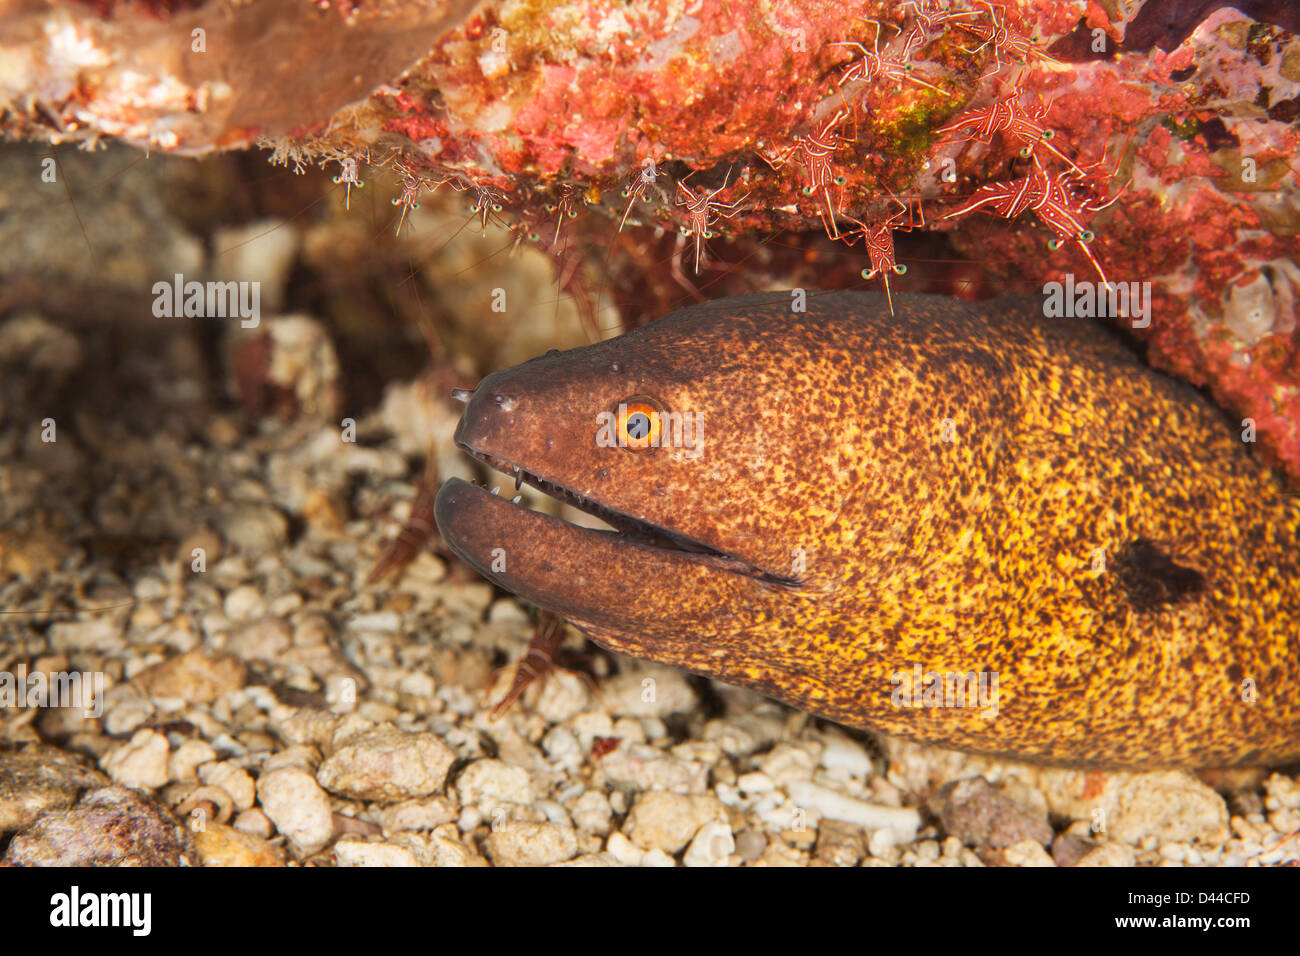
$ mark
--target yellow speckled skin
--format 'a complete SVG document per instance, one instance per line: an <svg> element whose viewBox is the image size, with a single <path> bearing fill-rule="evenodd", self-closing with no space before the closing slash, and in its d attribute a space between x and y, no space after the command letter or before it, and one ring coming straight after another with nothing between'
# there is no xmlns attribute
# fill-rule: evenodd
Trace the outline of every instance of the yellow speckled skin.
<svg viewBox="0 0 1300 956"><path fill-rule="evenodd" d="M897 296L895 317L874 293L809 293L806 312L793 312L787 293L731 299L687 309L613 341L540 358L484 379L465 411L457 438L476 453L511 463L613 510L705 544L764 573L737 573L735 563L574 526L521 508L458 481L443 487L436 506L440 530L453 548L493 581L574 622L604 646L751 688L833 721L971 751L1077 766L1218 766L1277 763L1300 756L1300 503L1254 455L1230 420L1192 389L1145 367L1114 334L1089 320L1043 318L1041 300L1006 299L974 304L930 296ZM702 445L636 451L597 445L597 414L636 394L653 396L668 410L703 415ZM997 674L997 707L929 706L897 694L917 666L923 672Z"/></svg>

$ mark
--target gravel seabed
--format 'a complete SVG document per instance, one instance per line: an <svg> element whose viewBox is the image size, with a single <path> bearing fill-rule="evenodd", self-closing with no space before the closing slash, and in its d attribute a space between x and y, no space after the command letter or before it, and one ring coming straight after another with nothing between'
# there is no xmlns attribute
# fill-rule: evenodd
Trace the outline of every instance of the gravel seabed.
<svg viewBox="0 0 1300 956"><path fill-rule="evenodd" d="M13 706L0 711L0 829L10 833L5 862L86 859L156 862L373 865L585 864L602 865L1254 865L1299 859L1300 785L1293 776L1238 773L1213 778L1227 798L1190 773L1117 774L1035 769L842 730L743 691L592 649L574 633L565 645L592 676L561 668L497 722L488 718L532 632L522 606L439 555L426 550L390 582L365 584L372 561L409 513L416 477L382 411L358 426L369 444L343 442L334 425L267 424L250 437L227 415L209 419L204 443L176 446L162 420L133 438L117 428L105 404L48 444L14 424L0 433L6 529L0 536L3 608L31 612L1 619L0 672L103 672L103 714ZM114 813L149 817L166 837L142 847L112 847ZM152 515L145 552L126 569L95 538L138 537L140 514ZM27 316L23 342L42 342L47 357L76 344L64 330ZM393 386L386 408L394 416L425 390L418 384ZM74 514L94 515L94 530L60 526ZM0 327L0 344L16 339L13 319ZM449 431L454 411L433 414ZM10 362L5 382L25 372Z"/></svg>
<svg viewBox="0 0 1300 956"><path fill-rule="evenodd" d="M342 432L339 347L332 325L314 316L265 313L257 338L226 333L217 354L200 332L160 335L156 325L67 324L34 308L0 310L0 611L0 643L1 675L78 672L104 675L103 713L88 717L81 709L0 705L0 862L219 865L865 865L869 866L1276 865L1300 861L1300 777L1267 771L1102 773L1040 768L964 755L837 727L738 689L601 651L571 632L559 668L497 721L489 718L533 632L526 610L433 547L378 585L365 582L375 557L407 520L426 453L444 475L474 473L449 442L457 412L434 377L389 383L380 404L355 414L355 434ZM262 347L261 384L294 413L250 419L227 400L232 368Z"/></svg>

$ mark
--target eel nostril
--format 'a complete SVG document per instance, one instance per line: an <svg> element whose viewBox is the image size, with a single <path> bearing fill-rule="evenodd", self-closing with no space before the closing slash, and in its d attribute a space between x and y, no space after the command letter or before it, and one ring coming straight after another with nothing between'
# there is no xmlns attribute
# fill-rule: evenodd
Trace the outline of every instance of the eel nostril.
<svg viewBox="0 0 1300 956"><path fill-rule="evenodd" d="M517 400L515 396L504 393L493 393L492 398L493 402L505 412L510 412L514 410L517 404Z"/></svg>

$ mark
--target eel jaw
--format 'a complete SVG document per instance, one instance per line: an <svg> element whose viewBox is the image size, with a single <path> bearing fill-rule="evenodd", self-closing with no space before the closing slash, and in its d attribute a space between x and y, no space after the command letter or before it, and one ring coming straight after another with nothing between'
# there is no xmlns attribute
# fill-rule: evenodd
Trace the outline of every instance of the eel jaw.
<svg viewBox="0 0 1300 956"><path fill-rule="evenodd" d="M572 622L604 646L629 654L687 666L710 647L706 634L742 633L781 611L796 593L772 586L741 562L722 556L659 546L631 533L587 528L525 508L460 479L452 478L440 488L435 503L435 518L440 533L452 550L487 579L521 598Z"/></svg>
<svg viewBox="0 0 1300 956"><path fill-rule="evenodd" d="M765 586L792 589L798 588L800 583L797 579L772 574L736 556L711 547L673 530L627 515L561 484L544 478L510 461L476 449L466 442L458 439L456 444L470 456L512 479L517 490L526 484L557 500L568 504L610 525L613 531L589 528L561 522L588 534L617 538L618 545L659 550L672 559L693 562L716 572L750 578ZM512 501L511 506L526 514L537 514ZM438 515L439 529L443 527L442 516ZM454 542L449 541L454 550L458 550Z"/></svg>

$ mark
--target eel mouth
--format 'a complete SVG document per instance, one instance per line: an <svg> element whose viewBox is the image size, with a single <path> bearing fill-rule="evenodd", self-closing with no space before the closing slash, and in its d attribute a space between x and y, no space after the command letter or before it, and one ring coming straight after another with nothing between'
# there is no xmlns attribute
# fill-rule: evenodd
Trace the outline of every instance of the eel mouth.
<svg viewBox="0 0 1300 956"><path fill-rule="evenodd" d="M503 458L482 451L459 439L456 444L468 455L512 480L517 493L525 484L606 523L611 529L589 528L536 512L524 506L517 494L511 501L523 516L534 515L538 520L558 521L583 534L613 539L616 545L660 552L660 556L703 566L722 573L750 578L763 585L791 589L798 588L801 583L797 579L774 574L747 561L737 555L720 550L674 530L629 515ZM491 495L499 495L500 487L492 489Z"/></svg>

